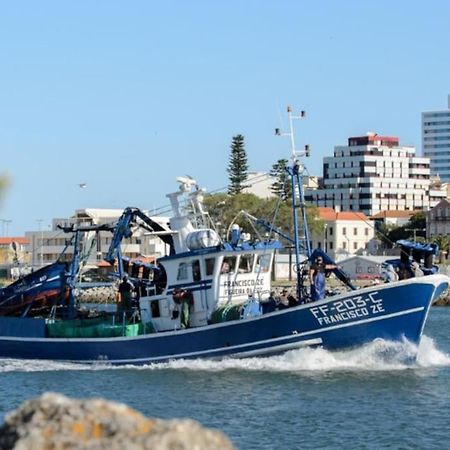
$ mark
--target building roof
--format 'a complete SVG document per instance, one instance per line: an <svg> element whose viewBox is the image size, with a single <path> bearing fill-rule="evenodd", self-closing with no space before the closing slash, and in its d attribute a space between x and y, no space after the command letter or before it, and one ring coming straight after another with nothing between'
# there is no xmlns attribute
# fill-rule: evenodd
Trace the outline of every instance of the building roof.
<svg viewBox="0 0 450 450"><path fill-rule="evenodd" d="M156 259L156 256L142 256L142 255L135 258L132 258L131 262L136 261L138 261L142 263L154 263Z"/></svg>
<svg viewBox="0 0 450 450"><path fill-rule="evenodd" d="M371 216L371 219L376 219L395 218L408 218L420 211L400 210L395 210L391 211L387 210L389 211L381 211L375 215Z"/></svg>
<svg viewBox="0 0 450 450"><path fill-rule="evenodd" d="M348 138L348 142L350 146L355 145L382 145L391 147L399 145L399 138L394 136L381 136L375 133L368 132L365 136L356 136Z"/></svg>
<svg viewBox="0 0 450 450"><path fill-rule="evenodd" d="M30 243L29 239L28 239L24 237L0 237L0 245L9 245L13 242L15 242L18 244L22 245L26 245Z"/></svg>
<svg viewBox="0 0 450 450"><path fill-rule="evenodd" d="M382 255L384 256L378 255L353 255L349 257L344 259L340 259L339 264L341 264L346 263L355 260L363 260L378 264L381 264L387 260L394 258L392 256Z"/></svg>
<svg viewBox="0 0 450 450"><path fill-rule="evenodd" d="M368 221L368 217L362 212L346 211L338 212L333 209L329 207L317 207L319 217L323 220L328 221L348 220L353 221Z"/></svg>
<svg viewBox="0 0 450 450"><path fill-rule="evenodd" d="M112 267L112 266L109 262L105 261L101 261L97 263L97 267Z"/></svg>
<svg viewBox="0 0 450 450"><path fill-rule="evenodd" d="M449 207L450 205L450 199L445 198L441 200L430 210L434 210L436 208Z"/></svg>

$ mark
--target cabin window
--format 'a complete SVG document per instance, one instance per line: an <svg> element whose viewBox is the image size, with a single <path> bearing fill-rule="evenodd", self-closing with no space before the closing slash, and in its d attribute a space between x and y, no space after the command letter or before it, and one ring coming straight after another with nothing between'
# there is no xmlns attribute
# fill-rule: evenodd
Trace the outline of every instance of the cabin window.
<svg viewBox="0 0 450 450"><path fill-rule="evenodd" d="M236 258L235 256L231 257L232 256L228 257L224 257L223 262L222 261L221 273L233 273L235 270L236 262Z"/></svg>
<svg viewBox="0 0 450 450"><path fill-rule="evenodd" d="M199 281L201 280L200 261L198 260L196 260L192 262L192 277L193 281Z"/></svg>
<svg viewBox="0 0 450 450"><path fill-rule="evenodd" d="M256 266L256 271L257 273L262 272L260 273L265 273L269 271L271 258L270 255L259 255L258 258Z"/></svg>
<svg viewBox="0 0 450 450"><path fill-rule="evenodd" d="M177 280L186 280L188 277L187 263L180 263L178 269Z"/></svg>
<svg viewBox="0 0 450 450"><path fill-rule="evenodd" d="M153 301L150 303L151 307L151 314L152 318L156 318L161 316L160 311L159 305L159 301Z"/></svg>
<svg viewBox="0 0 450 450"><path fill-rule="evenodd" d="M215 258L207 258L205 259L206 275L209 276L213 275L215 266Z"/></svg>
<svg viewBox="0 0 450 450"><path fill-rule="evenodd" d="M249 273L252 271L253 265L254 255L248 254L246 255L241 255L239 263L238 273Z"/></svg>

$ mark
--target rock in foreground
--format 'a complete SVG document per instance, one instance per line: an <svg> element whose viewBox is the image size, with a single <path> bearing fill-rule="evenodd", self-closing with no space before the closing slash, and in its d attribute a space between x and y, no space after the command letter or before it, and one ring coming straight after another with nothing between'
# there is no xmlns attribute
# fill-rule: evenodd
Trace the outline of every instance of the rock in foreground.
<svg viewBox="0 0 450 450"><path fill-rule="evenodd" d="M162 450L188 450L219 449L224 450L235 449L228 438L221 432L203 427L196 422L189 420L169 420L149 419L126 405L99 399L82 400L70 399L62 395L53 393L45 393L40 397L27 401L16 410L8 414L4 423L0 430L0 449L5 450L70 450L75 449L104 450L139 450L143 449Z"/></svg>

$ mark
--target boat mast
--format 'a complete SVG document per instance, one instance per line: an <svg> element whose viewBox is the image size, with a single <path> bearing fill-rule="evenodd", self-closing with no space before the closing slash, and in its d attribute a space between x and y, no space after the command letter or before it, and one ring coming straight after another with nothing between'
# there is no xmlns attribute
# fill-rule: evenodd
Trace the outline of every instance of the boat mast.
<svg viewBox="0 0 450 450"><path fill-rule="evenodd" d="M80 231L76 228L75 233L73 240L73 257L70 265L69 274L67 280L69 288L68 316L69 319L73 319L75 316L75 294L74 296L75 283L79 268L80 264L81 240Z"/></svg>
<svg viewBox="0 0 450 450"><path fill-rule="evenodd" d="M300 158L305 157L309 157L309 146L305 145L304 149L300 151L296 149L293 125L293 120L302 119L305 117L305 111L301 111L300 115L292 115L292 109L289 105L287 109L289 121L289 132L283 134L279 128L275 129L275 134L281 136L289 136L291 145L291 159L290 164L285 169L290 176L292 191L292 206L294 233L295 259L296 263L295 267L297 282L297 298L300 300L302 296L303 281L300 256L300 248L304 249L307 258L311 257L311 248L304 195L303 182L303 177L305 173L305 166L300 162ZM300 210L301 218L298 217L298 210Z"/></svg>

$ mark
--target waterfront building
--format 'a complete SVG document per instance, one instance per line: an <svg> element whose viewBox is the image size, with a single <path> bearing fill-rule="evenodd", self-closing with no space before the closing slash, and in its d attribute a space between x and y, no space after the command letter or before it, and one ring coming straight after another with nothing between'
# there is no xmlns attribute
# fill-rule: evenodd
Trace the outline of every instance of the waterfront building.
<svg viewBox="0 0 450 450"><path fill-rule="evenodd" d="M450 199L443 199L433 208L428 211L427 218L427 238L429 239L437 235L450 235Z"/></svg>
<svg viewBox="0 0 450 450"><path fill-rule="evenodd" d="M360 211L367 215L372 216L384 210L409 210L413 211L426 210L435 205L445 194L439 189L432 186L430 179L430 165L429 158L423 157L415 157L415 147L400 145L398 137L386 136L380 136L375 133L366 133L368 135L348 138L348 146L336 146L332 157L324 157L322 187L318 189L307 189L305 193L305 200L322 207L328 207L341 211Z"/></svg>
<svg viewBox="0 0 450 450"><path fill-rule="evenodd" d="M431 173L440 177L443 182L450 182L450 94L448 97L448 109L442 110L427 111L422 113L422 143L423 155L430 158L430 165Z"/></svg>
<svg viewBox="0 0 450 450"><path fill-rule="evenodd" d="M358 255L354 255L338 262L343 271L353 280L362 280L366 279L368 280L381 278L382 264L387 260L392 258L392 256L380 256Z"/></svg>
<svg viewBox="0 0 450 450"><path fill-rule="evenodd" d="M388 226L390 225L396 227L403 226L407 224L411 217L416 212L412 211L400 211L397 210L393 211L382 211L376 214L370 218L374 223L377 230L383 224Z"/></svg>
<svg viewBox="0 0 450 450"><path fill-rule="evenodd" d="M110 224L114 224L122 214L123 209L99 209L89 208L76 210L73 216L69 218L56 218L52 220L52 224L49 230L31 231L25 234L29 244L29 252L31 261L34 266L41 266L54 262L60 255L72 235L63 232L58 226L66 226L75 225L80 226ZM165 245L158 237L145 232L140 228L129 238L123 239L121 246L122 255L131 258L137 258L141 256L165 256L167 250ZM97 266L105 257L111 243L112 233L107 231L87 233L84 246L89 255L86 265ZM162 217L151 217L157 222L168 226L168 218ZM62 259L70 261L73 253L70 246Z"/></svg>
<svg viewBox="0 0 450 450"><path fill-rule="evenodd" d="M22 236L18 236L14 237L0 237L0 267L9 267L15 264L21 264L21 265L29 263L29 255L27 251L27 247L29 243L28 239Z"/></svg>
<svg viewBox="0 0 450 450"><path fill-rule="evenodd" d="M344 258L354 254L375 253L378 249L378 243L375 237L375 230L373 225L364 213L351 211L342 212L336 211L328 207L318 207L318 215L324 225L322 232L312 236L312 248L321 248L336 260Z"/></svg>
<svg viewBox="0 0 450 450"><path fill-rule="evenodd" d="M265 199L272 198L276 196L272 191L272 185L276 182L276 178L265 172L252 171L247 173L247 178L244 183L245 187L242 192L245 193L250 193L255 195L260 198ZM305 189L309 188L314 189L320 185L321 181L317 176L305 176L303 179L303 185Z"/></svg>
<svg viewBox="0 0 450 450"><path fill-rule="evenodd" d="M250 193L255 195L260 198L264 199L273 197L276 195L270 190L275 180L269 173L265 172L252 171L247 173L247 178L244 183L245 187L242 192L245 193Z"/></svg>

